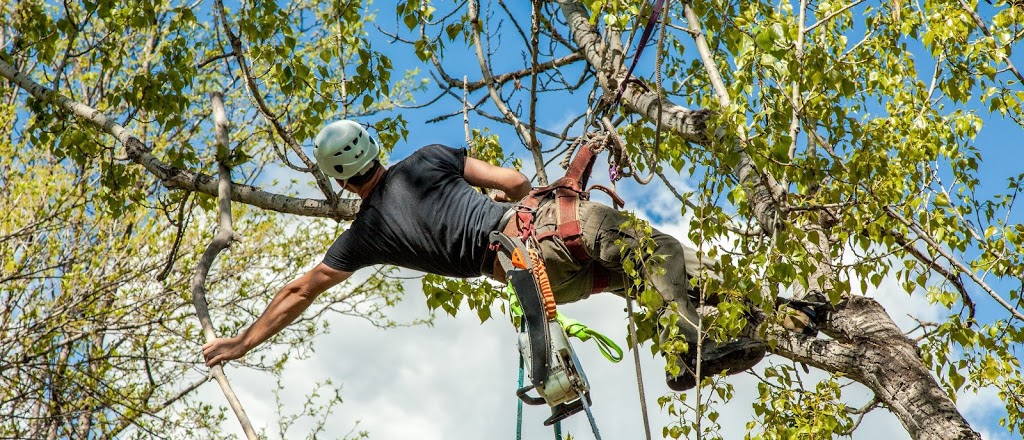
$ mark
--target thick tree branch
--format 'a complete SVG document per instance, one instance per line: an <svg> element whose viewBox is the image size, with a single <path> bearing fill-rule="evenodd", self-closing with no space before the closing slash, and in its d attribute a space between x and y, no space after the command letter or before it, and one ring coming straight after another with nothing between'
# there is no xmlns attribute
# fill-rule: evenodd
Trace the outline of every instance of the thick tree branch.
<svg viewBox="0 0 1024 440"><path fill-rule="evenodd" d="M568 24L572 38L578 46L578 50L595 70L598 83L607 96L614 96L619 84L624 81L626 72L622 64L623 56L620 48L608 48L598 30L590 23L588 14L585 8L580 2L571 0L556 0ZM690 110L668 101L660 103L664 108L660 123L675 132L684 139L691 142L704 143L708 142L705 132L705 123L710 113L705 110ZM652 92L645 92L637 87L626 87L622 100L627 107L653 121L657 121L659 102L663 99Z"/></svg>
<svg viewBox="0 0 1024 440"><path fill-rule="evenodd" d="M903 423L912 437L920 439L978 439L978 434L971 430L952 402L921 362L916 345L902 333L882 307L872 300L860 296L844 300L822 325L824 331L838 339L827 341L786 333L778 336L777 354L834 372L842 372L873 390ZM760 172L745 148L744 126L737 129L739 164L731 171L752 194L748 199L765 234L774 233L785 190L772 176ZM581 51L597 72L598 82L606 91L611 90L624 78L619 63L608 63L602 55L604 48L601 36L590 22L580 1L557 0ZM665 116L657 118L657 101L663 98L635 87L627 87L623 100L626 106L674 131L687 140L699 143L712 142L703 129L707 115L684 109L668 101L664 102ZM730 108L732 103L695 12L687 1L683 6L689 29L721 107ZM828 239L828 222L823 220L808 226L808 249L817 265L813 282L821 289L830 288L833 275L829 266L830 249L837 244Z"/></svg>
<svg viewBox="0 0 1024 440"><path fill-rule="evenodd" d="M739 161L733 171L737 178L753 192L750 199L754 214L763 230L770 235L774 232L777 220L778 202L786 190L769 174L760 172L756 167L751 157L743 147L747 142L747 133L742 130L746 127L740 127L738 134L739 142L735 149L739 156ZM684 14L687 19L689 29L693 31L692 35L704 66L717 97L722 108L729 108L732 103L721 75L704 35L703 29L689 0L683 2Z"/></svg>
<svg viewBox="0 0 1024 440"><path fill-rule="evenodd" d="M112 119L97 110L59 94L37 83L27 76L0 59L0 75L10 80L38 100L52 104L66 112L113 136L126 147L129 159L145 168L159 179L168 188L199 192L214 196L218 194L218 180L208 175L174 167L153 156L149 147ZM233 196L236 201L272 211L307 216L331 218L337 220L352 220L358 210L359 201L352 199L342 200L337 207L331 207L323 200L300 198L267 192L255 186L233 183Z"/></svg>
<svg viewBox="0 0 1024 440"><path fill-rule="evenodd" d="M822 324L822 330L838 336L838 340L824 340L787 332L774 333L777 343L773 352L787 358L833 372L843 372L848 377L869 387L891 412L898 417L913 439L980 439L980 435L972 430L934 378L931 372L922 365L918 346L895 325L883 307L871 298L854 296L839 304Z"/></svg>

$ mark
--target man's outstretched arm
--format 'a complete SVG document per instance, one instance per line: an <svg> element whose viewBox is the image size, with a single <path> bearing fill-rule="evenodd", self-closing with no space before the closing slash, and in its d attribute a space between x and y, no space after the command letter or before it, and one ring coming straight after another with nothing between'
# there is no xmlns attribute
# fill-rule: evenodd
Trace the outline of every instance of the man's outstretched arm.
<svg viewBox="0 0 1024 440"><path fill-rule="evenodd" d="M532 188L529 179L517 170L499 167L474 158L466 158L463 178L473 186L501 190L510 200L518 201L527 195Z"/></svg>
<svg viewBox="0 0 1024 440"><path fill-rule="evenodd" d="M203 345L203 353L207 366L213 366L219 363L239 358L252 349L262 343L294 321L309 307L317 296L329 288L347 279L353 273L333 269L321 262L310 271L288 284L278 292L260 317L248 328L240 334L231 338L218 338Z"/></svg>

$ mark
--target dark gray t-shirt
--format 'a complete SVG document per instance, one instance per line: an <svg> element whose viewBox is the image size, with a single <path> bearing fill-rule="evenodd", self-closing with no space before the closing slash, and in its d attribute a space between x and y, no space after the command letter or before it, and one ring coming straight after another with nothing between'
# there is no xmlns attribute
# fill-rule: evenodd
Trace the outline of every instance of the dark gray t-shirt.
<svg viewBox="0 0 1024 440"><path fill-rule="evenodd" d="M422 148L391 167L366 199L362 201L360 209L349 229L340 235L327 252L323 262L334 269L353 272L369 265L386 264L452 277L475 277L480 275L481 264L487 248L489 233L496 228L503 214L511 205L498 203L473 188L463 177L467 151L438 145L431 145Z"/></svg>

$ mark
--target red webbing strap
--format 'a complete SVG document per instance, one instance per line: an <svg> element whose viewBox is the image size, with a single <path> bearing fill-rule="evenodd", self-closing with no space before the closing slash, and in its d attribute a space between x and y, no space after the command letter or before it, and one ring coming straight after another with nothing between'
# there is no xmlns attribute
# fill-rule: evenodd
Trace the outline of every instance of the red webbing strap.
<svg viewBox="0 0 1024 440"><path fill-rule="evenodd" d="M579 192L564 188L559 188L556 192L556 196L558 204L558 216L557 235L561 238L567 249L574 258L581 263L586 263L592 259L585 248L582 237L582 228L577 216L577 212L579 203Z"/></svg>
<svg viewBox="0 0 1024 440"><path fill-rule="evenodd" d="M506 226L506 234L515 231L525 242L536 232L534 226L535 214L542 199L553 192L557 206L557 224L554 232L548 232L537 235L537 239L541 240L558 235L574 259L583 264L590 262L592 258L586 250L582 235L582 226L578 218L579 201L588 198L583 189L589 179L596 157L590 145L585 145L577 153L564 176L546 187L534 189L521 203L521 207L514 218L515 224ZM600 292L607 288L610 282L610 274L601 264L593 264L593 292ZM614 198L616 202L622 199Z"/></svg>
<svg viewBox="0 0 1024 440"><path fill-rule="evenodd" d="M541 197L536 194L532 190L530 194L521 202L521 209L517 209L515 217L516 225L516 229L520 238L525 242L532 236L535 231L534 224L535 214L540 202Z"/></svg>
<svg viewBox="0 0 1024 440"><path fill-rule="evenodd" d="M558 181L566 180L563 184L581 193L586 186L592 171L596 156L592 149L590 144L584 146L577 152L570 165L564 177Z"/></svg>
<svg viewBox="0 0 1024 440"><path fill-rule="evenodd" d="M558 224L556 231L572 256L581 263L589 262L591 257L586 250L582 237L582 228L577 216L580 200L583 195L583 189L591 173L596 157L589 144L584 146L578 151L564 177L557 182L556 197L558 204Z"/></svg>

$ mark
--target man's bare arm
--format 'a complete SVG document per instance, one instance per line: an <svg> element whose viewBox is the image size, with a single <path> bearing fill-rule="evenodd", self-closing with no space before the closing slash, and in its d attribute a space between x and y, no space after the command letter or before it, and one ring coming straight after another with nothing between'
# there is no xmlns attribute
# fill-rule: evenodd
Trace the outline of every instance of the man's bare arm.
<svg viewBox="0 0 1024 440"><path fill-rule="evenodd" d="M312 303L318 295L348 278L353 273L333 269L321 263L304 275L289 283L277 293L261 316L247 329L234 338L219 338L209 342L203 346L203 354L208 366L239 358L280 331L300 316Z"/></svg>
<svg viewBox="0 0 1024 440"><path fill-rule="evenodd" d="M464 176L467 182L474 186L500 190L511 200L519 200L526 196L532 188L529 179L517 170L499 167L474 158L467 158L465 163Z"/></svg>

